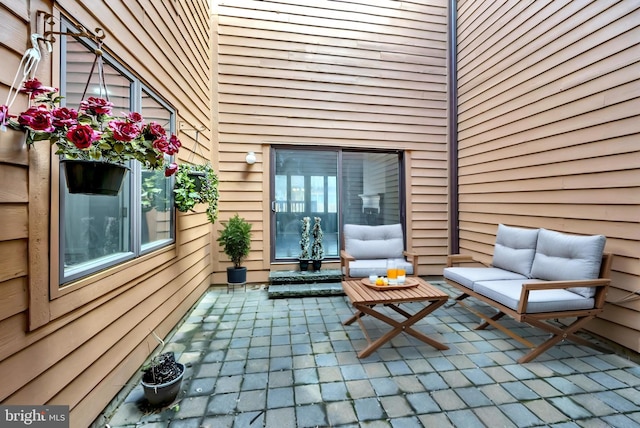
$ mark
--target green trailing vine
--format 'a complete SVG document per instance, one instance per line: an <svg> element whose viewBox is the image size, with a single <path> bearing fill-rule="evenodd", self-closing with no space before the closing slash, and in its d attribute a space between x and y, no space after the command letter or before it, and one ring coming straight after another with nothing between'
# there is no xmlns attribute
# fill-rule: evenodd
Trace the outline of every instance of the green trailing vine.
<svg viewBox="0 0 640 428"><path fill-rule="evenodd" d="M218 202L219 198L218 185L218 178L211 165L207 164L200 165L180 164L175 175L174 196L176 209L181 212L193 211L196 204L201 203L207 204L206 214L209 221L212 223L216 221L218 214ZM201 179L201 187L198 191L196 184L196 179L193 174L194 173L203 173Z"/></svg>

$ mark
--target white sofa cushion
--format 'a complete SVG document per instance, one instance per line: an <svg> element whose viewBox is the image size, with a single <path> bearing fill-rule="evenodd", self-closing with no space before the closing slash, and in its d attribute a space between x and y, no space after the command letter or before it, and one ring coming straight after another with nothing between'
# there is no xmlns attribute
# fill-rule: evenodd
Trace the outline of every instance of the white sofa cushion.
<svg viewBox="0 0 640 428"><path fill-rule="evenodd" d="M507 226L499 223L494 250L492 265L496 267L518 273L531 278L531 269L535 255L539 229L530 229Z"/></svg>
<svg viewBox="0 0 640 428"><path fill-rule="evenodd" d="M529 293L528 306L527 304L526 313L536 313L590 309L594 307L595 302L593 298L588 298L576 293L566 290L534 290ZM474 284L474 291L502 304L514 310L518 310L518 305L522 289L522 281L481 281ZM528 283L537 282L545 282L541 280L527 280Z"/></svg>
<svg viewBox="0 0 640 428"><path fill-rule="evenodd" d="M365 278L370 275L383 276L387 276L387 259L365 259L363 260L355 260L350 262L349 267L349 276L355 278ZM399 258L395 259L392 259L397 267L406 269L406 275L413 275L413 265L409 263L403 258Z"/></svg>
<svg viewBox="0 0 640 428"><path fill-rule="evenodd" d="M448 267L444 269L443 275L444 277L473 290L474 288L474 283L481 281L504 280L520 280L520 285L523 281L528 279L526 276L507 270L494 267Z"/></svg>
<svg viewBox="0 0 640 428"><path fill-rule="evenodd" d="M370 226L371 225L365 225L345 224L343 231L344 235L345 251L350 255L356 259L378 259L403 258L404 244L404 240L402 228L400 224Z"/></svg>
<svg viewBox="0 0 640 428"><path fill-rule="evenodd" d="M532 267L531 274L535 278L553 281L598 279L606 239L604 235L581 236L562 233L541 228L538 237L537 248ZM589 287L576 287L569 290L586 297L593 297L596 289Z"/></svg>

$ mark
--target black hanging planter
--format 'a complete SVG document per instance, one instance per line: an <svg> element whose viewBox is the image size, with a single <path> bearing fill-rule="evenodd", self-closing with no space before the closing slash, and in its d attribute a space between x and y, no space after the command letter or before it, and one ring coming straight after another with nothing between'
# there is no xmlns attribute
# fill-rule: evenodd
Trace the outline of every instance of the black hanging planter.
<svg viewBox="0 0 640 428"><path fill-rule="evenodd" d="M74 194L105 195L114 196L118 195L123 181L128 168L122 165L118 164L104 162L66 159L61 161L64 167L67 186L69 193Z"/></svg>
<svg viewBox="0 0 640 428"><path fill-rule="evenodd" d="M241 267L237 268L233 267L227 267L227 282L230 284L242 284L246 283L247 267Z"/></svg>
<svg viewBox="0 0 640 428"><path fill-rule="evenodd" d="M188 175L194 182L195 187L195 191L199 193L202 189L202 181L205 176L205 172L201 171L192 171L188 173Z"/></svg>
<svg viewBox="0 0 640 428"><path fill-rule="evenodd" d="M307 271L309 266L309 260L301 259L299 259L299 263L300 271Z"/></svg>
<svg viewBox="0 0 640 428"><path fill-rule="evenodd" d="M313 270L315 271L319 271L321 269L322 261L323 260L313 260L312 262L313 266Z"/></svg>

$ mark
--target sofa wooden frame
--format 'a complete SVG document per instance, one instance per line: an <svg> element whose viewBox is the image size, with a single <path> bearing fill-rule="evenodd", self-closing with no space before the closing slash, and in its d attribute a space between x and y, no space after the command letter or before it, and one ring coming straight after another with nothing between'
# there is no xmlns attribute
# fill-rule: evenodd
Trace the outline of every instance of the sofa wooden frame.
<svg viewBox="0 0 640 428"><path fill-rule="evenodd" d="M532 350L517 361L523 364L534 359L561 341L568 339L582 345L586 345L604 352L610 351L576 335L577 331L603 311L608 288L610 284L610 274L612 259L612 253L603 253L598 279L588 280L553 281L529 283L523 280L522 289L517 310L512 309L446 277L446 282L460 290L462 294L455 298L454 304L459 304L485 321L477 326L475 330L481 330L493 326ZM528 296L531 291L538 290L567 289L574 287L595 287L594 306L592 309L545 312L527 313ZM543 343L536 345L512 331L497 321L506 315L519 322L526 323L551 333L551 337ZM497 309L498 313L492 316L480 312L465 304L463 300L469 297L473 297ZM447 256L447 268L466 263L484 264L467 255L456 254ZM563 318L577 318L572 322L565 326L548 323L548 321Z"/></svg>

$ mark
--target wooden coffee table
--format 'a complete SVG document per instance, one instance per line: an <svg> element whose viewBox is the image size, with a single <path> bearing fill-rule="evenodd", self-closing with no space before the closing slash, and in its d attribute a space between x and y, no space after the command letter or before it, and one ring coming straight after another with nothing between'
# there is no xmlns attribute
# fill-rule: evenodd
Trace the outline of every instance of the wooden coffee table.
<svg viewBox="0 0 640 428"><path fill-rule="evenodd" d="M342 323L347 326L357 320L368 341L369 345L358 354L359 358L367 357L378 348L402 332L409 334L437 349L444 350L449 349L447 346L415 330L412 326L418 321L422 319L439 307L446 303L450 296L420 278L411 276L411 280L417 280L418 285L410 288L394 289L374 288L366 285L360 280L342 281L342 287L356 310L355 315ZM392 326L392 330L373 342L368 334L362 321L362 317L368 314ZM399 307L400 303L426 302L426 306L414 314L411 314ZM402 323L377 310L380 306L388 307L407 318Z"/></svg>

